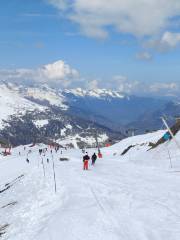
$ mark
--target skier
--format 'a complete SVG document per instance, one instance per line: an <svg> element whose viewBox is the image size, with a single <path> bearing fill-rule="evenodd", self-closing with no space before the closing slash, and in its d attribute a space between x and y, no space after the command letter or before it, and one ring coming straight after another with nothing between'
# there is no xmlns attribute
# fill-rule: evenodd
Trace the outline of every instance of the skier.
<svg viewBox="0 0 180 240"><path fill-rule="evenodd" d="M102 158L102 154L99 148L98 151L98 157L101 158Z"/></svg>
<svg viewBox="0 0 180 240"><path fill-rule="evenodd" d="M96 153L94 153L91 158L92 162L92 165L94 165L97 159L97 157Z"/></svg>
<svg viewBox="0 0 180 240"><path fill-rule="evenodd" d="M86 153L87 154L83 156L84 168L84 170L88 170L88 162L90 158L88 155L87 151Z"/></svg>
<svg viewBox="0 0 180 240"><path fill-rule="evenodd" d="M47 163L49 163L49 159L47 157Z"/></svg>
<svg viewBox="0 0 180 240"><path fill-rule="evenodd" d="M29 163L29 159L27 157L26 162Z"/></svg>

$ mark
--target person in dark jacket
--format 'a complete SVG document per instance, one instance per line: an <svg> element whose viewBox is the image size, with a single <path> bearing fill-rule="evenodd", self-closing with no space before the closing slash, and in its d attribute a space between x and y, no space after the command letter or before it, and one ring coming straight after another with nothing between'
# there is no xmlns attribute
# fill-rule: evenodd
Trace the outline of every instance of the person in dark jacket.
<svg viewBox="0 0 180 240"><path fill-rule="evenodd" d="M97 157L96 153L94 153L91 158L92 162L92 165L94 165L97 159Z"/></svg>
<svg viewBox="0 0 180 240"><path fill-rule="evenodd" d="M88 155L87 151L86 153L83 157L84 166L84 170L88 170L88 162L90 158Z"/></svg>

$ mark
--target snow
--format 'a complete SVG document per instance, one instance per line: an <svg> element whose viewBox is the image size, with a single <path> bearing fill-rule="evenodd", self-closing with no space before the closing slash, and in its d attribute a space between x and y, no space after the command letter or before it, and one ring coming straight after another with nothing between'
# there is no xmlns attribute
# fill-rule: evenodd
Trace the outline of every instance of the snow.
<svg viewBox="0 0 180 240"><path fill-rule="evenodd" d="M72 89L68 90L70 89L65 89L64 92L69 94L70 93L77 96L81 96L82 97L86 95L86 90L84 90L80 88L75 88L77 89Z"/></svg>
<svg viewBox="0 0 180 240"><path fill-rule="evenodd" d="M88 95L94 97L98 97L100 98L110 96L108 97L119 98L124 98L124 95L123 95L119 92L111 90L103 89L94 89L90 91L89 91Z"/></svg>
<svg viewBox="0 0 180 240"><path fill-rule="evenodd" d="M36 110L43 111L45 110L45 107L39 105L28 100L24 98L18 93L17 89L12 89L5 85L6 84L1 84L0 87L0 110L1 108L0 115L0 126L1 130L5 125L6 127L6 123L3 122L3 120L8 120L10 116L14 115L19 116L23 115L24 113L28 111L32 111Z"/></svg>
<svg viewBox="0 0 180 240"><path fill-rule="evenodd" d="M0 192L0 225L9 224L6 230L6 234L2 235L1 240L58 240L62 239L69 240L173 240L180 240L180 207L179 203L180 195L179 187L180 177L180 151L173 140L160 145L155 149L149 151L148 141L156 142L164 133L164 131L159 131L154 133L127 138L112 146L101 149L103 155L103 159L97 159L95 166L91 166L89 171L82 171L82 153L80 149L63 149L61 155L61 150L57 153L49 148L45 156L40 157L37 149L47 147L46 145L41 145L30 148L28 145L24 151L24 146L12 149L12 155L7 157L1 156L0 163L0 191L4 188L7 183L12 182L12 186L1 194ZM53 176L52 160L54 160L57 185L57 192L55 195ZM136 145L128 151L125 155L121 156L122 151L131 145ZM71 160L62 162L58 159L63 156L67 156ZM172 161L172 169L171 167L167 150L169 151ZM90 156L96 149L87 149ZM43 169L42 158L45 169L45 178L43 174ZM180 141L180 133L177 133L177 140ZM23 174L23 177L13 181L14 179ZM25 161L28 155L29 164ZM13 202L17 202L13 205L6 205ZM48 165L46 160L48 157L50 161ZM33 151L28 154L29 150Z"/></svg>
<svg viewBox="0 0 180 240"><path fill-rule="evenodd" d="M71 130L72 129L72 125L68 124L67 123L66 128Z"/></svg>
<svg viewBox="0 0 180 240"><path fill-rule="evenodd" d="M109 98L109 102L113 98L124 98L124 95L117 91L102 89L84 90L80 88L73 89L61 91L57 91L51 88L46 85L42 85L41 87L25 87L17 85L10 83L4 84L6 83L0 83L0 106L1 110L0 115L0 129L4 128L7 124L6 122L13 114L17 117L21 117L23 115L28 111L33 111L37 110L40 111L44 111L48 109L49 104L57 107L62 110L66 110L69 108L68 103L68 99L65 93L70 93L76 96L81 97L89 97L102 99ZM70 129L73 127L67 124L66 128ZM37 100L36 104L34 100ZM44 106L46 101L46 107Z"/></svg>
<svg viewBox="0 0 180 240"><path fill-rule="evenodd" d="M68 136L67 137L65 133L67 129L71 129L71 127L67 125L66 128L61 129L61 136L63 136L66 138L62 139L58 139L57 141L60 145L65 146L70 145L68 144L72 144L74 147L74 148L78 149L78 145L77 144L78 142L82 142L88 144L90 146L95 146L96 144L96 140L93 136L89 136L83 137L78 134L71 136L72 135ZM99 143L104 142L108 139L108 136L105 134L100 134L99 133L98 138Z"/></svg>
<svg viewBox="0 0 180 240"><path fill-rule="evenodd" d="M43 119L41 120L34 120L33 123L34 123L36 127L40 128L43 127L49 123L48 119Z"/></svg>
<svg viewBox="0 0 180 240"><path fill-rule="evenodd" d="M56 91L52 91L54 90L49 88L44 89L38 88L28 88L26 94L27 96L32 97L39 100L44 100L48 101L51 105L55 105L56 106L61 107L61 109L66 110L68 109L68 107L64 102L65 100L63 96L59 93L57 95Z"/></svg>
<svg viewBox="0 0 180 240"><path fill-rule="evenodd" d="M68 129L71 130L72 130L72 126L69 124L68 124L62 129L61 130L61 136L64 137L66 136L66 133Z"/></svg>
<svg viewBox="0 0 180 240"><path fill-rule="evenodd" d="M64 92L70 94L72 94L79 97L85 97L87 96L97 98L111 97L114 98L123 98L125 97L121 92L112 90L102 89L98 89L86 90L79 88L75 88L77 89L65 89Z"/></svg>
<svg viewBox="0 0 180 240"><path fill-rule="evenodd" d="M62 129L61 130L61 136L66 136L66 132L67 130L68 129L64 128Z"/></svg>

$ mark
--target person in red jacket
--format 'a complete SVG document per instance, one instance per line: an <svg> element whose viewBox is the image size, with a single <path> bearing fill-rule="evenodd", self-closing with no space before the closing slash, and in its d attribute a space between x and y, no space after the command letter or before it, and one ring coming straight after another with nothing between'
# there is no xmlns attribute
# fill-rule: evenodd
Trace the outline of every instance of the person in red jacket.
<svg viewBox="0 0 180 240"><path fill-rule="evenodd" d="M90 158L88 155L87 151L86 153L83 157L84 166L84 170L88 170L88 162Z"/></svg>

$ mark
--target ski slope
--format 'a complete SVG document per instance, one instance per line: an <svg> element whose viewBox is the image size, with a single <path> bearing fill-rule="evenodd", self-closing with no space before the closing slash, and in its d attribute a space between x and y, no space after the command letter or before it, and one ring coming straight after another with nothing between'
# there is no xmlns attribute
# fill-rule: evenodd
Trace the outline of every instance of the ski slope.
<svg viewBox="0 0 180 240"><path fill-rule="evenodd" d="M78 148L56 153L53 149L52 155L49 148L45 156L41 158L37 149L47 146L42 145L31 148L27 146L25 150L23 146L13 149L11 156L0 158L0 234L2 226L6 225L5 230L6 233L1 236L1 240L58 240L62 239L69 240L162 240L180 240L180 193L179 189L180 183L180 152L173 141L161 145L155 149L148 152L148 141L156 141L163 135L164 131L160 131L155 133L138 136L126 139L110 147L102 149L103 159L98 159L94 167L90 166L89 171L82 171L82 152ZM54 192L53 167L53 161L54 159L57 184L57 193ZM122 157L121 154L129 145L136 145L124 155ZM69 161L60 162L59 157L68 157ZM7 187L6 183L10 183L10 187L2 193L1 191ZM93 153L95 149L88 149L89 154ZM170 163L168 152L172 158ZM42 160L44 164L45 178L44 174ZM28 156L29 164L25 161ZM180 142L180 133L177 138ZM50 162L45 161L48 158ZM33 151L28 154L29 150Z"/></svg>

